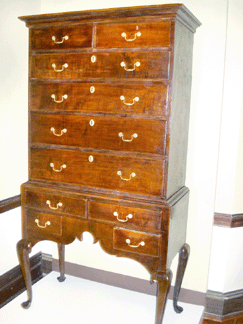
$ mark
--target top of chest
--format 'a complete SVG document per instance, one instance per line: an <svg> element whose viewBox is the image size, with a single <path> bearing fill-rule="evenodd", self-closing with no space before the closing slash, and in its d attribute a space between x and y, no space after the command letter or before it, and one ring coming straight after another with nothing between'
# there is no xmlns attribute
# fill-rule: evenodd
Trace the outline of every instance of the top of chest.
<svg viewBox="0 0 243 324"><path fill-rule="evenodd" d="M169 47L173 45L174 26L176 21L179 21L194 33L200 23L183 4L174 4L172 5L161 5L94 10L53 14L48 14L20 17L30 29L30 49L34 51L51 49L56 50L60 49L75 50L85 48L101 48L154 47Z"/></svg>

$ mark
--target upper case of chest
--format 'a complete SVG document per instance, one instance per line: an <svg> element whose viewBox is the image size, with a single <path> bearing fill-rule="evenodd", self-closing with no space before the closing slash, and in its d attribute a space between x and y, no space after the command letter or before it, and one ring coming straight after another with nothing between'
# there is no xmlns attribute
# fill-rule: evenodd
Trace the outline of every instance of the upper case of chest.
<svg viewBox="0 0 243 324"><path fill-rule="evenodd" d="M80 186L85 190L96 190L111 191L115 194L151 196L155 199L166 199L184 186L188 128L190 85L191 56L186 55L192 48L193 33L188 29L188 21L181 22L172 8L159 15L144 11L140 18L137 13L120 12L120 18L113 17L109 18L71 14L64 19L50 18L37 21L26 21L30 28L30 102L29 106L30 114L29 122L30 140L30 180L51 182ZM193 22L189 28L194 31Z"/></svg>

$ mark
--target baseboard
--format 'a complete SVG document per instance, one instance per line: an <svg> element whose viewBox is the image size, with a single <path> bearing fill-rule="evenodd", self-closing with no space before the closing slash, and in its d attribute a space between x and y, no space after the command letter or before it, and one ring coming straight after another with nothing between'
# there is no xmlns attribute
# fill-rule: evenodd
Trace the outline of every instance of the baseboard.
<svg viewBox="0 0 243 324"><path fill-rule="evenodd" d="M0 309L20 294L25 290L26 290L24 281L20 266L19 265L4 274L0 276ZM43 277L42 268L42 253L40 252L30 258L30 266L31 270L32 284L36 283L38 281Z"/></svg>
<svg viewBox="0 0 243 324"><path fill-rule="evenodd" d="M65 262L65 273L69 275L97 282L110 285L121 288L130 290L155 296L157 292L157 285L155 284L151 285L148 280L141 279L129 276L92 268L72 263ZM205 306L205 300L207 294L182 288L179 297L179 301L196 305L200 305ZM52 269L55 271L59 271L59 262L57 259L53 259L52 264ZM173 286L171 290L170 289L169 299L173 299Z"/></svg>
<svg viewBox="0 0 243 324"><path fill-rule="evenodd" d="M243 317L243 289L240 290L224 293L213 291L208 291L206 295L206 306L205 310L204 317L208 321L216 322L220 323L226 321L230 321L238 317Z"/></svg>

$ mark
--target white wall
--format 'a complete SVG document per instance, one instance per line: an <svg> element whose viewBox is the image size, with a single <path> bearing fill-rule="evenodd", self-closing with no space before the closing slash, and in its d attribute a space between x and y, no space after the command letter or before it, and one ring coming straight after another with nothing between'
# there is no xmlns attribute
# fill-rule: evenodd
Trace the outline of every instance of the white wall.
<svg viewBox="0 0 243 324"><path fill-rule="evenodd" d="M18 16L40 12L40 0L0 0L0 58L1 62L0 67L0 148L1 155L0 166L0 200L5 199L20 193L20 183L27 181L27 135L28 131L27 126L28 85L28 36L25 25L18 19Z"/></svg>
<svg viewBox="0 0 243 324"><path fill-rule="evenodd" d="M187 242L191 245L191 254L183 286L189 289L205 292L207 288L207 282L213 219L218 157L218 151L223 90L227 8L227 0L185 0L184 3L202 23L195 34L192 91L187 175L186 184L190 189L190 200ZM19 193L19 185L27 179L27 49L27 29L24 24L16 19L15 25L10 27L11 37L15 42L14 48L9 48L9 33L6 27L10 24L7 22L2 36L5 40L6 47L0 49L7 63L2 67L4 76L8 74L6 82L1 78L1 96L3 103L1 110L0 131L7 141L0 141L0 149L5 155L1 160L0 179L0 200ZM11 25L17 15L68 11L99 8L170 3L177 3L178 1L113 0L85 2L73 0L48 0L33 1L29 0L11 1L11 7L7 6L10 0L5 0L0 2L1 15L11 16ZM148 275L145 269L135 262L128 259L120 259L107 255L99 249L99 244L90 245L90 235L88 234L84 243L77 242L67 247L67 260L72 262L147 279ZM14 70L8 76L12 61L16 62ZM240 61L240 54L236 50L235 55L236 59ZM240 155L238 156L236 171L241 162ZM229 132L234 131L235 125L230 124ZM177 260L174 261L172 269L175 273ZM7 188L2 187L8 183ZM230 0L234 2L239 0Z"/></svg>
<svg viewBox="0 0 243 324"><path fill-rule="evenodd" d="M242 19L243 9L243 2L240 0L229 0L226 56L225 65L224 86L222 112L222 120L219 152L219 156L215 205L215 211L220 213L231 214L243 213L242 185L243 183L243 171L242 167L243 159L243 91L243 23ZM243 289L243 274L242 270L243 266L242 254L243 240L243 228L226 228L215 226L213 233L212 250L209 276L208 289L216 291L225 292Z"/></svg>

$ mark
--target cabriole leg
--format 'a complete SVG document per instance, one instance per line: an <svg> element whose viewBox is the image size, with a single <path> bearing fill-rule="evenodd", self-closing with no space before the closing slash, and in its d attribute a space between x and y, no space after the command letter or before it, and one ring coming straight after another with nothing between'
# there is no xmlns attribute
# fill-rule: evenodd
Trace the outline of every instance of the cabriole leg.
<svg viewBox="0 0 243 324"><path fill-rule="evenodd" d="M152 274L151 281L155 280L158 282L157 295L156 316L155 324L162 324L163 317L166 304L171 284L172 274L171 270L168 269L168 270L164 272L162 271L156 271Z"/></svg>
<svg viewBox="0 0 243 324"><path fill-rule="evenodd" d="M59 260L59 264L60 276L57 278L59 282L61 282L65 281L66 277L65 276L65 245L60 243L58 243L58 248Z"/></svg>
<svg viewBox="0 0 243 324"><path fill-rule="evenodd" d="M184 309L180 306L178 306L178 299L181 287L182 282L184 275L186 267L190 252L190 247L189 245L185 243L180 250L179 255L179 260L177 272L175 285L174 289L173 300L173 306L176 313L181 313L183 310Z"/></svg>
<svg viewBox="0 0 243 324"><path fill-rule="evenodd" d="M32 284L30 268L29 255L31 251L31 244L25 239L21 239L17 244L17 252L19 261L27 291L28 300L27 301L22 303L21 306L26 309L30 307L32 300Z"/></svg>

